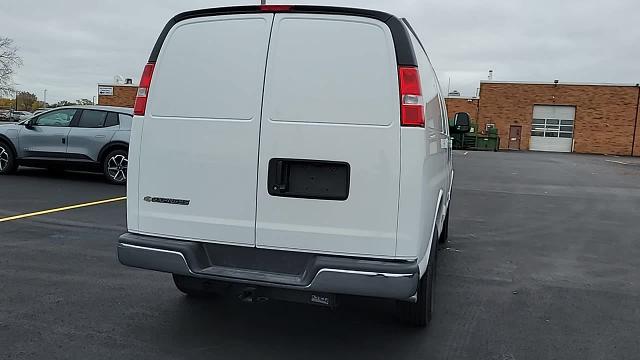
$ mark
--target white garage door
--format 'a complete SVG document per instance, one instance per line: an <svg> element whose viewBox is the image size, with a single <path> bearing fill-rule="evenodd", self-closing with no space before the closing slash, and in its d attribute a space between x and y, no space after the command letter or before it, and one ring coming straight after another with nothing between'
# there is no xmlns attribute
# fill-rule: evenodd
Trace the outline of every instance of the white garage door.
<svg viewBox="0 0 640 360"><path fill-rule="evenodd" d="M530 150L537 151L572 152L574 122L575 116L575 107L569 106L558 106L534 105L530 145Z"/></svg>

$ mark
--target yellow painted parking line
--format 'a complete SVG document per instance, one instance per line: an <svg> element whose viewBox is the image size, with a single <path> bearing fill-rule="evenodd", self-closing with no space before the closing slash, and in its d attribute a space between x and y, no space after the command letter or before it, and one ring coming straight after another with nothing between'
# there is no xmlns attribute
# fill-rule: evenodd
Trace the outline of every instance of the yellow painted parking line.
<svg viewBox="0 0 640 360"><path fill-rule="evenodd" d="M125 200L126 196L124 197L120 197L90 202L67 206L34 212L23 214L0 218L0 222L4 222L37 216L59 212L75 209L92 206L115 202Z"/></svg>

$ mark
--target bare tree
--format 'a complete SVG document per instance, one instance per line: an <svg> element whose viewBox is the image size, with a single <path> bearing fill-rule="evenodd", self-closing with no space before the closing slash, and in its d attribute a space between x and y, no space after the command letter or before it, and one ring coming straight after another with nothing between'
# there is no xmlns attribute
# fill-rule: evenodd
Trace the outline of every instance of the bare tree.
<svg viewBox="0 0 640 360"><path fill-rule="evenodd" d="M22 60L17 53L17 47L14 46L12 39L0 36L0 96L12 94L14 92L13 85L13 75L16 69L22 65Z"/></svg>

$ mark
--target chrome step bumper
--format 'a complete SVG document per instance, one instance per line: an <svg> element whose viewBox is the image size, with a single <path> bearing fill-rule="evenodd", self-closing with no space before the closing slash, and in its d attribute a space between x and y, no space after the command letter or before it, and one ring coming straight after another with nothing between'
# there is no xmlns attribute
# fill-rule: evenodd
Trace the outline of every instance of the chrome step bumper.
<svg viewBox="0 0 640 360"><path fill-rule="evenodd" d="M238 248L233 246L218 246L212 250L205 244L198 242L176 240L126 233L120 237L117 249L118 259L123 265L175 274L248 285L337 294L344 294L397 299L408 299L416 293L419 276L417 261L388 261L313 254L307 254L300 269L286 273L274 271L267 263L249 268L222 266L211 259L216 257L216 249L223 251L227 248L233 248L236 253ZM254 252L276 253L280 262L290 252L247 248L244 252L252 252L251 259L255 262L260 262L261 256ZM291 256L300 257L301 253L292 253Z"/></svg>

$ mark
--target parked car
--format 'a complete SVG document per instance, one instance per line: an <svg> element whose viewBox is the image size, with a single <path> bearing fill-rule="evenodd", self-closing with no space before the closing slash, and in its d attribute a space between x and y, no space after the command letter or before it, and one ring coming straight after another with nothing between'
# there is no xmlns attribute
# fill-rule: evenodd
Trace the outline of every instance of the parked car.
<svg viewBox="0 0 640 360"><path fill-rule="evenodd" d="M211 9L182 13L170 21L161 34L144 69L135 105L127 195L127 232L119 238L118 257L123 265L172 273L176 288L189 295L198 296L221 291L249 299L274 298L334 307L337 294L346 294L395 299L407 320L422 327L431 320L437 243L447 240L450 196L453 175L446 110L436 75L421 44L408 22L386 13L368 10L317 6L272 6L266 5Z"/></svg>
<svg viewBox="0 0 640 360"><path fill-rule="evenodd" d="M11 121L19 121L24 120L34 115L30 112L26 111L11 111L9 116Z"/></svg>
<svg viewBox="0 0 640 360"><path fill-rule="evenodd" d="M33 115L33 113L26 111L22 111L21 114L18 119L19 121L27 119L32 117Z"/></svg>
<svg viewBox="0 0 640 360"><path fill-rule="evenodd" d="M19 165L57 169L73 169L103 172L107 180L115 184L126 184L128 148L133 109L103 106L71 106L57 108L40 114L16 124L0 125L0 175L10 174L16 170Z"/></svg>
<svg viewBox="0 0 640 360"><path fill-rule="evenodd" d="M8 110L0 110L0 121L9 121L10 119L10 111Z"/></svg>

